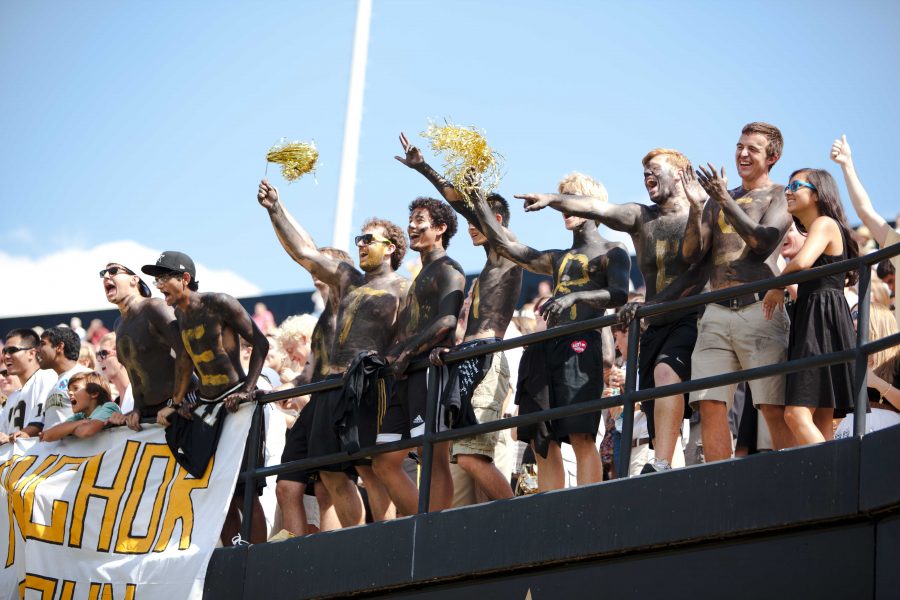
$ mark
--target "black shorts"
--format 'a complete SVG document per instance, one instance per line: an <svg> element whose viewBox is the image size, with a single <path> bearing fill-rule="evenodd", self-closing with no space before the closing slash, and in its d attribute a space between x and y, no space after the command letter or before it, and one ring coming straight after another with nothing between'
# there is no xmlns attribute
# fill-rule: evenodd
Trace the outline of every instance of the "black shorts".
<svg viewBox="0 0 900 600"><path fill-rule="evenodd" d="M668 364L683 382L691 379L691 357L697 338L697 312L692 312L670 323L655 325L651 324L641 335L638 363L640 389L655 388L654 371L656 365L662 363ZM646 415L651 446L655 436L654 415L654 400L642 401L642 410ZM689 393L684 395L684 418L689 418L692 412L688 403Z"/></svg>
<svg viewBox="0 0 900 600"><path fill-rule="evenodd" d="M284 463L308 458L309 444L309 434L316 401L319 394L313 394L308 402L301 410L292 427L285 432L286 440L280 462ZM277 475L277 481L292 481L307 485L312 479L310 472L306 470L301 470Z"/></svg>
<svg viewBox="0 0 900 600"><path fill-rule="evenodd" d="M339 414L343 409L342 405L343 387L333 390L319 393L312 417L309 433L309 457L315 457L346 452L336 424ZM380 418L384 415L387 405L386 388L384 379L378 379L371 404L364 402L358 407L356 426L360 449L375 446ZM372 464L371 458L366 458L318 467L316 471L345 472L352 478L356 477L355 465L367 466Z"/></svg>
<svg viewBox="0 0 900 600"><path fill-rule="evenodd" d="M520 408L520 414L529 414L543 409L570 405L600 398L603 390L603 366L601 340L599 333L594 330L569 335L543 342L537 347L528 347L520 365L520 378L516 401ZM518 433L522 441L534 441L538 451L545 457L549 440L568 443L570 434L597 435L601 420L600 410L588 414L552 420L547 424L520 427ZM522 381L523 365L527 365L526 382ZM543 363L543 374L537 372L541 369Z"/></svg>
<svg viewBox="0 0 900 600"><path fill-rule="evenodd" d="M442 396L443 386L446 380L447 367L430 367L412 372L404 379L397 379L392 382L391 396L378 429L377 443L386 443L423 435L425 431L425 420L428 396L429 378L439 387L436 399ZM435 431L447 430L444 417L444 408L439 402L436 416ZM427 354L414 357L410 362L414 362L428 355Z"/></svg>

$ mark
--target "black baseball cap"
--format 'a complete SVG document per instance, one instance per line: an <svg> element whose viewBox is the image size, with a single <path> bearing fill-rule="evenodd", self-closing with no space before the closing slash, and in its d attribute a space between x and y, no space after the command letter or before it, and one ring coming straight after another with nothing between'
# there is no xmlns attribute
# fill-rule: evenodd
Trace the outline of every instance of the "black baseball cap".
<svg viewBox="0 0 900 600"><path fill-rule="evenodd" d="M145 274L155 277L173 272L186 273L190 273L192 281L196 281L196 272L193 260L187 255L181 252L175 251L164 251L159 257L154 265L144 265L140 270Z"/></svg>

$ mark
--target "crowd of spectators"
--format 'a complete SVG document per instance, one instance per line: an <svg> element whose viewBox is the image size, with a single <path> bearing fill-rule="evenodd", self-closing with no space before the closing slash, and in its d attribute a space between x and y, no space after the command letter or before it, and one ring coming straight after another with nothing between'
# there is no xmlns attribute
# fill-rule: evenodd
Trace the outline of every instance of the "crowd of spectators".
<svg viewBox="0 0 900 600"><path fill-rule="evenodd" d="M853 398L848 396L847 365L842 372L831 370L816 398L808 400L810 382L788 378L787 388L744 385L721 392L724 396L690 395L691 405L700 409L684 414L674 451L656 457L652 406L636 405L632 440L622 440L622 406L604 410L594 437L604 479L616 478L618 467L633 475L851 436ZM54 441L66 436L91 437L109 423L125 424L115 413L128 414L136 410L129 373L118 358L116 333L95 318L85 330L77 316L68 325L8 331L3 341L0 374L0 444L28 436ZM847 229L843 211L829 214L824 197L837 191L827 172L810 169L795 171L787 188L773 190L787 200L787 211L778 218L784 229L773 241L780 257L780 271L791 272L823 264L821 257L837 260L897 243L900 235L872 206L856 175L845 138L835 142L831 158L841 166L854 208L864 224L855 230ZM311 379L303 374L310 362L319 314L294 315L278 323L263 303L257 303L251 319L269 343L256 387L261 390L288 389ZM304 480L301 498L269 489L263 493L269 532L281 537L337 528L342 524L329 491L314 474ZM784 323L807 322L812 299L827 281L771 290L764 298L737 299L701 316L700 339L723 326L725 319L756 305L757 318L770 320L784 310ZM508 493L526 494L558 488L561 482L544 480L534 445L517 440L517 430L505 430L492 438L491 461L509 486ZM900 424L900 346L893 346L870 356L867 382L871 414L867 420L867 431ZM605 350L602 385L591 392L607 398L624 393L627 372L640 366L628 363L628 306L645 301L645 288L631 291L620 323L602 333ZM840 276L832 282L835 294L823 320L805 326L809 331L792 331L783 351L793 359L804 354L797 349L822 328L856 327L859 301L856 278ZM869 340L878 339L898 333L895 299L896 258L879 263L872 269ZM297 424L310 398L298 397L265 405L265 463L279 464L289 431ZM549 307L561 297L549 282L542 281L528 302L515 311L503 337L507 339L547 329ZM453 507L504 497L483 487L465 460L452 464ZM522 347L506 352L509 382L494 418L516 415L517 384L525 375ZM701 169L699 185L692 174L678 173L687 198L702 212L703 202L716 194L716 174ZM645 178L650 194L665 182L666 172L647 166L662 164L677 151L660 151L645 158ZM576 465L581 459L564 440L558 440L564 467L563 486L584 483ZM552 197L524 196L531 209L550 206L564 212L585 197L570 193ZM465 337L476 291L472 285L455 325L457 341ZM253 370L253 346L241 337L240 361L245 373ZM372 517L366 487L374 485L352 474L371 521ZM418 456L411 452L404 467L416 482ZM390 241L369 233L357 238L357 246ZM328 286L318 290L318 313L328 309ZM841 332L839 344L826 350L842 350L854 336L851 329ZM631 463L622 468L617 456L629 444ZM577 208L574 213L598 214L601 221L607 209ZM760 392L767 394L780 389L781 398L768 397L761 406ZM302 512L278 504L302 502ZM729 215L728 199L716 199ZM710 194L697 202L701 185ZM836 397L821 405L822 394ZM720 214L719 231L728 231ZM715 241L696 240L698 248ZM746 151L738 147L739 166ZM157 287L165 286L165 278L157 277ZM306 524L293 523L299 513ZM822 379L813 371L817 387ZM699 249L695 262L703 260Z"/></svg>

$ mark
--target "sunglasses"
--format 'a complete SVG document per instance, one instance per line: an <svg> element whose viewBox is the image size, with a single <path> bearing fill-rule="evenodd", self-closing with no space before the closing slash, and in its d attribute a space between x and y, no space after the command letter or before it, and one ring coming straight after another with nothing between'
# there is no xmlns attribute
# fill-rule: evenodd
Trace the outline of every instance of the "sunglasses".
<svg viewBox="0 0 900 600"><path fill-rule="evenodd" d="M160 275L154 278L154 284L158 285L167 281L174 278L180 278L183 273L176 271L172 271Z"/></svg>
<svg viewBox="0 0 900 600"><path fill-rule="evenodd" d="M382 243L389 244L393 244L392 240L370 233L365 234L356 236L354 240L355 245L369 245L376 241Z"/></svg>
<svg viewBox="0 0 900 600"><path fill-rule="evenodd" d="M851 316L852 320L857 321L858 321L859 317L859 312L858 310L854 310L851 312Z"/></svg>
<svg viewBox="0 0 900 600"><path fill-rule="evenodd" d="M116 355L115 351L103 349L98 351L97 351L96 355L98 359L103 360L107 359L110 356L114 356Z"/></svg>
<svg viewBox="0 0 900 600"><path fill-rule="evenodd" d="M797 192L801 187L805 187L817 192L817 188L813 185L807 182L795 180L783 188L786 194L789 190L792 193Z"/></svg>
<svg viewBox="0 0 900 600"><path fill-rule="evenodd" d="M120 272L130 275L134 275L136 274L124 267L120 266L114 266L102 270L98 273L102 279L107 273L111 276L115 276Z"/></svg>
<svg viewBox="0 0 900 600"><path fill-rule="evenodd" d="M7 346L2 349L2 354L7 356L12 355L21 351L26 350L34 349L34 347L25 347Z"/></svg>

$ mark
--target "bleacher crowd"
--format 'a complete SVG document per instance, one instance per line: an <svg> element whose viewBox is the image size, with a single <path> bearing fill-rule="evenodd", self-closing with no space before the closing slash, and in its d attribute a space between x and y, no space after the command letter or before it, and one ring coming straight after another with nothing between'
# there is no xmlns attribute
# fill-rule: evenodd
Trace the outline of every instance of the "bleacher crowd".
<svg viewBox="0 0 900 600"><path fill-rule="evenodd" d="M829 157L839 165L861 228L850 228L834 178L822 168L797 168L786 184L772 181L768 172L781 157L784 142L776 126L757 122L744 126L734 152L739 186L729 188L725 167L695 166L677 149L655 148L641 160L649 204L610 202L602 183L578 172L564 177L553 194L521 194L526 212L557 209L573 239L571 248L545 250L527 246L512 233L507 199L477 189L459 190L428 165L421 152L402 135L399 162L426 177L443 199L421 197L410 203L406 231L385 218L368 219L355 239L356 259L336 248L319 247L283 205L276 188L263 180L256 196L284 250L314 278L317 313L292 316L279 323L262 303L250 314L227 294L200 291L195 265L187 254L170 251L138 270L114 261L99 266L102 292L121 312L111 331L97 319L85 331L78 318L50 329L14 329L4 336L0 369L0 445L31 436L48 442L68 436L91 437L108 427L201 427L194 417L219 402L232 411L261 391L290 389L308 383L342 377L341 388L264 405L264 442L258 450L267 465L369 447L422 434L428 398L438 396L435 430L465 426L624 393L627 373L634 368L640 390L854 347L858 307L856 273L850 272L642 320L637 364L628 364L628 326L635 308L813 268L897 244L900 234L874 209L856 173L846 137L834 141ZM853 366L847 363L657 399L636 406L632 440L622 439L623 407L437 444L432 463L431 511L614 479L623 443L631 446L629 473L635 475L828 441L853 434ZM258 485L253 517L253 543L416 513L419 453L402 451L279 476L275 486ZM900 347L892 346L869 357L867 432L900 424ZM529 346L445 364L443 354L615 312L621 322L606 330L567 334ZM879 263L872 273L869 341L898 333L895 276L900 256ZM464 216L472 243L485 249L486 265L467 290L462 269L446 252L458 226L456 214ZM629 283L630 258L622 245L602 238L598 223L631 234L645 285L635 290ZM239 484L221 537L224 545L239 540L243 486ZM524 269L547 276L530 301L517 307ZM397 273L409 249L417 253L410 281ZM430 361L427 370L408 369L422 358ZM151 299L148 276L162 296Z"/></svg>

